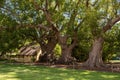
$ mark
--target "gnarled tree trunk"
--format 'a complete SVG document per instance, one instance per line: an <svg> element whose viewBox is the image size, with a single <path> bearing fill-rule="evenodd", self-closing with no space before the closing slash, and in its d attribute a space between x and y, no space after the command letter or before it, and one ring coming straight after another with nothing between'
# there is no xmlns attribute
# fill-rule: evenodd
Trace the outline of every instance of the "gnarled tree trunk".
<svg viewBox="0 0 120 80"><path fill-rule="evenodd" d="M50 54L52 58L53 52L53 51L58 41L56 37L52 35L54 37L50 37L48 40L47 38L48 42L46 43L42 43L45 41L41 41L40 43L42 51L42 56L41 54L40 61L43 62L47 62L51 59L48 58L50 58ZM48 37L49 37L49 36L48 35Z"/></svg>
<svg viewBox="0 0 120 80"><path fill-rule="evenodd" d="M89 68L100 67L105 66L103 64L102 55L102 51L104 40L102 36L99 37L94 40L91 52L90 51L89 56L88 60L82 65L89 67ZM106 25L104 27L103 25L102 34L103 34L112 28L114 24L116 24L119 20L120 22L120 15L118 16L117 16L114 18L108 21Z"/></svg>
<svg viewBox="0 0 120 80"><path fill-rule="evenodd" d="M71 61L71 57L72 59L71 55L72 49L71 49L66 45L61 44L61 47L62 51L60 59L59 58L58 63L64 63L62 64L66 63L70 63Z"/></svg>
<svg viewBox="0 0 120 80"><path fill-rule="evenodd" d="M67 38L68 40L67 36L60 36L59 38L59 42L61 46L62 51L61 56L57 62L57 63L68 64L73 63L71 62L75 59L71 56L72 51L76 44L77 40L75 38L73 42L74 43L72 43L68 45L67 42Z"/></svg>
<svg viewBox="0 0 120 80"><path fill-rule="evenodd" d="M102 54L102 50L104 41L103 37L98 37L97 39L96 37L93 43L91 52L89 54L89 58L88 59L83 65L88 67L91 68L99 67L103 66Z"/></svg>

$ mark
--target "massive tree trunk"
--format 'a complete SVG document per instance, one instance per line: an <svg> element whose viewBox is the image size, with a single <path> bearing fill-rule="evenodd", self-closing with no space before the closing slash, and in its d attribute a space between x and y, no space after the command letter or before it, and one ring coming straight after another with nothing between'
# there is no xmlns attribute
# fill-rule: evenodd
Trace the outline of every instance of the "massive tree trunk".
<svg viewBox="0 0 120 80"><path fill-rule="evenodd" d="M91 52L89 54L89 58L88 59L83 65L90 68L99 67L105 66L103 64L102 55L102 51L104 40L102 36L100 37L99 37L94 40ZM103 26L102 30L102 34L103 34L112 28L114 24L116 24L119 20L120 22L120 15L119 15L114 18L109 20L105 26Z"/></svg>
<svg viewBox="0 0 120 80"><path fill-rule="evenodd" d="M58 61L58 63L65 64L71 64L74 59L71 55L72 51L73 48L70 48L65 45L64 46L63 48L62 46L62 52L61 56Z"/></svg>
<svg viewBox="0 0 120 80"><path fill-rule="evenodd" d="M67 36L60 36L59 39L59 43L61 46L61 51L62 49L61 56L57 62L58 63L64 64L68 64L73 63L71 62L75 59L71 56L72 51L76 44L77 40L75 38L71 44L67 44L67 38L68 40Z"/></svg>
<svg viewBox="0 0 120 80"><path fill-rule="evenodd" d="M103 37L97 37L99 38L95 38L95 40L93 42L92 49L90 53L89 52L89 57L88 60L82 65L89 67L90 68L99 67L103 66L102 54L102 50L104 41Z"/></svg>
<svg viewBox="0 0 120 80"><path fill-rule="evenodd" d="M58 41L56 37L55 38L55 34L54 36L53 34L51 38L51 34L50 37L48 36L50 38L47 39L47 43L44 42L44 38L43 41L40 41L40 45L42 50L42 54L40 58L41 63L42 62L46 62L50 60L49 57L50 59L50 55L52 58L53 52L53 51Z"/></svg>

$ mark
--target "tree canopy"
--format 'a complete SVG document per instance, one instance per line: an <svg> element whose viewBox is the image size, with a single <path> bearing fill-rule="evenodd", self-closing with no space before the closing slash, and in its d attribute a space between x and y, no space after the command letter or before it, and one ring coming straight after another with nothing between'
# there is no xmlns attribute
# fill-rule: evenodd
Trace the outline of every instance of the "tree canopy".
<svg viewBox="0 0 120 80"><path fill-rule="evenodd" d="M17 50L22 46L24 46L28 41L28 43L35 42L39 44L42 50L42 55L41 59L47 59L49 55L53 56L52 54L57 53L54 51L59 51L61 55L57 61L57 62L64 63L71 63L71 61L75 60L74 58L78 59L78 61L83 61L87 60L84 66L97 67L101 66L103 62L102 60L107 60L112 57L111 56L117 52L119 52L119 48L120 42L119 43L120 35L120 29L119 25L120 17L120 1L118 0L1 0L0 3L0 52L2 53L11 52ZM58 48L55 47L60 47ZM55 49L60 49L58 50Z"/></svg>

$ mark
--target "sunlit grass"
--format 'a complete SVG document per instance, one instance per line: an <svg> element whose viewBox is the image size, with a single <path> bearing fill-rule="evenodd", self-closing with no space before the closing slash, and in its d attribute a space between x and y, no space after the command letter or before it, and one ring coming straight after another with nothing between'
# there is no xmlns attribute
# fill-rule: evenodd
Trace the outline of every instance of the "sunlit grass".
<svg viewBox="0 0 120 80"><path fill-rule="evenodd" d="M110 62L115 63L120 63L120 60L110 60Z"/></svg>
<svg viewBox="0 0 120 80"><path fill-rule="evenodd" d="M41 66L33 66L23 65L7 64L0 64L0 80L120 80L120 74L118 73L101 72L92 71L82 70L67 69L57 68L52 68Z"/></svg>

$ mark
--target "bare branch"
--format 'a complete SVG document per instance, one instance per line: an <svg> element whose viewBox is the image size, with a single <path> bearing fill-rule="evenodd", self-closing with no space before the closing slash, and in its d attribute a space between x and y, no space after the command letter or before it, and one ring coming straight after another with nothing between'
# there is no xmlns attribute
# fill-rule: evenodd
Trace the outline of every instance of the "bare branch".
<svg viewBox="0 0 120 80"><path fill-rule="evenodd" d="M38 3L33 0L33 4L36 9L36 10L40 10L40 8L38 4L36 4Z"/></svg>
<svg viewBox="0 0 120 80"><path fill-rule="evenodd" d="M82 20L77 26L75 29L76 33L78 30L78 29L82 24L85 20L85 18L83 19Z"/></svg>
<svg viewBox="0 0 120 80"><path fill-rule="evenodd" d="M47 9L48 7L48 0L46 0L46 3L45 8L40 8L38 4L36 4L38 3L34 1L33 3L35 8L37 9L35 10L42 10L44 13L48 22L51 24L53 24L50 13L49 13Z"/></svg>
<svg viewBox="0 0 120 80"><path fill-rule="evenodd" d="M55 26L53 20L52 22L52 17L48 10L48 0L46 0L46 3L45 8L40 8L38 4L34 1L34 3L33 3L35 8L37 9L35 10L42 10L44 13L46 17L47 22L50 24L50 28L51 26L53 30L58 31L57 27Z"/></svg>
<svg viewBox="0 0 120 80"><path fill-rule="evenodd" d="M56 0L56 4L55 5L54 10L58 7L56 6L60 7L59 6L58 0Z"/></svg>
<svg viewBox="0 0 120 80"><path fill-rule="evenodd" d="M50 31L51 30L50 27L42 26L44 25L40 24L38 26L39 29L44 29L46 31Z"/></svg>
<svg viewBox="0 0 120 80"><path fill-rule="evenodd" d="M71 49L72 49L77 45L78 37L77 32L74 32L74 36L72 38L73 41L69 47Z"/></svg>
<svg viewBox="0 0 120 80"><path fill-rule="evenodd" d="M50 14L47 10L43 10L44 13L48 22L52 25L54 24L52 21L51 15Z"/></svg>
<svg viewBox="0 0 120 80"><path fill-rule="evenodd" d="M49 5L48 0L45 0L46 5L45 3L45 9L48 10L48 3Z"/></svg>
<svg viewBox="0 0 120 80"><path fill-rule="evenodd" d="M89 0L86 0L86 7L90 6L89 5Z"/></svg>
<svg viewBox="0 0 120 80"><path fill-rule="evenodd" d="M79 6L80 0L78 0L76 7L74 8L73 13L72 13L69 21L67 26L69 26L74 23L75 19L77 15L78 8Z"/></svg>

